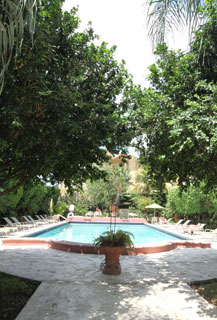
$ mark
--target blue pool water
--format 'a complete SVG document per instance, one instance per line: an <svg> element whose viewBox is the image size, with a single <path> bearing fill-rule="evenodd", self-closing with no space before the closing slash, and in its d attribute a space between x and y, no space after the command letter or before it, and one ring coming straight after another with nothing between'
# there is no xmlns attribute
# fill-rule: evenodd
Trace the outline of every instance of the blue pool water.
<svg viewBox="0 0 217 320"><path fill-rule="evenodd" d="M104 223L69 223L57 228L53 228L52 230L46 232L30 235L39 238L49 238L68 241L84 243L92 243L94 239L100 235L105 231L110 231L110 224ZM147 226L143 224L116 224L116 230L120 229L132 232L135 238L132 238L134 245L155 243L158 242L171 240L174 241L186 239L186 238L179 236L174 236L168 233L159 231L154 228Z"/></svg>

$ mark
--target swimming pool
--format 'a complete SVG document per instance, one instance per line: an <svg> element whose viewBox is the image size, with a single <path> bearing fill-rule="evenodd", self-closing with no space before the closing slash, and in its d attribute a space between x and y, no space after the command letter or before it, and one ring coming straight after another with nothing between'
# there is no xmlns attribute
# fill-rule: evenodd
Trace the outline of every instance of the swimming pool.
<svg viewBox="0 0 217 320"><path fill-rule="evenodd" d="M94 239L100 235L105 231L110 231L110 223L69 223L52 229L36 233L30 235L30 237L45 238L55 239L81 243L92 243ZM129 231L134 234L133 242L135 246L136 245L156 243L164 241L170 241L184 240L188 239L181 236L177 236L165 231L161 231L153 227L147 225L141 224L136 224L116 223L116 230L121 229L125 231Z"/></svg>

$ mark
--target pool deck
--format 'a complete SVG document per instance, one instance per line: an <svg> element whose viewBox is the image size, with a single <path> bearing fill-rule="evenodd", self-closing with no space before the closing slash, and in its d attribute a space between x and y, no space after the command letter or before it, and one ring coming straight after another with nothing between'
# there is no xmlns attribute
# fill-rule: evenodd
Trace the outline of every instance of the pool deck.
<svg viewBox="0 0 217 320"><path fill-rule="evenodd" d="M167 320L182 320L217 319L217 310L196 293L187 283L191 282L217 278L217 270L216 266L217 256L217 235L207 235L202 233L191 237L206 242L208 237L211 247L206 249L194 248L178 248L174 250L160 253L132 256L128 255L121 256L122 274L114 276L109 276L102 273L100 269L100 264L103 259L102 255L70 253L51 249L41 245L15 246L5 246L0 239L0 271L22 277L41 281L40 285L18 316L16 320L99 320L156 320L160 319Z"/></svg>
<svg viewBox="0 0 217 320"><path fill-rule="evenodd" d="M122 274L114 276L104 275L100 270L100 264L104 258L100 255L88 255L52 250L43 246L0 246L0 271L22 277L41 281L40 285L18 316L16 320L93 320L157 320L161 319L182 320L217 319L217 310L191 289L187 282L217 278L217 270L216 266L217 256L217 249L177 249L167 252L148 255L126 256L121 257Z"/></svg>

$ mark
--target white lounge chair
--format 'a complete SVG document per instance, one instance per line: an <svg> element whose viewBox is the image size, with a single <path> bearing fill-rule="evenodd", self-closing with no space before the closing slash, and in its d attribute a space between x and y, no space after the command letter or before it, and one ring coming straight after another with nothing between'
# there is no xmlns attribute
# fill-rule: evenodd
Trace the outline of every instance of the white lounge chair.
<svg viewBox="0 0 217 320"><path fill-rule="evenodd" d="M52 218L55 216L51 216L43 215L45 216L40 215L41 218L42 216L42 220L43 219L48 223L55 223L55 218Z"/></svg>
<svg viewBox="0 0 217 320"><path fill-rule="evenodd" d="M134 213L129 213L128 216L130 217L134 217L132 218L138 217L138 215Z"/></svg>
<svg viewBox="0 0 217 320"><path fill-rule="evenodd" d="M202 231L205 231L204 228L206 224L201 224L199 223L195 225L191 225L187 226L187 231L192 234L199 234L200 232L200 235Z"/></svg>
<svg viewBox="0 0 217 320"><path fill-rule="evenodd" d="M186 221L182 224L180 224L177 226L176 227L177 230L184 232L188 232L189 228L189 224L191 220L188 220Z"/></svg>
<svg viewBox="0 0 217 320"><path fill-rule="evenodd" d="M85 216L93 216L95 214L91 211L90 211L86 213Z"/></svg>
<svg viewBox="0 0 217 320"><path fill-rule="evenodd" d="M18 231L19 227L20 226L18 226L14 223L7 217L3 217L3 218L6 222L9 227L10 227L13 232L14 232Z"/></svg>
<svg viewBox="0 0 217 320"><path fill-rule="evenodd" d="M33 219L29 214L27 217L27 218L35 224L38 225L43 225L47 223L42 221L37 221Z"/></svg>
<svg viewBox="0 0 217 320"><path fill-rule="evenodd" d="M215 229L205 229L205 232L216 233L217 233L217 228Z"/></svg>
<svg viewBox="0 0 217 320"><path fill-rule="evenodd" d="M184 228L189 224L191 220L188 220L182 224L181 225L182 228Z"/></svg>
<svg viewBox="0 0 217 320"><path fill-rule="evenodd" d="M31 224L34 228L38 226L39 224L33 222L32 220L28 219L28 217L27 216L23 216L24 220L29 224Z"/></svg>
<svg viewBox="0 0 217 320"><path fill-rule="evenodd" d="M0 238L1 236L5 237L6 236L7 237L11 232L11 230L8 226L8 228L3 225L4 226L0 226Z"/></svg>
<svg viewBox="0 0 217 320"><path fill-rule="evenodd" d="M52 222L50 222L42 216L40 215L36 215L34 216L38 219L34 221L39 222L46 224L50 223Z"/></svg>
<svg viewBox="0 0 217 320"><path fill-rule="evenodd" d="M32 225L22 222L21 222L15 217L11 217L12 221L13 220L16 225L20 226L20 228L25 229L30 229L28 228L32 227Z"/></svg>

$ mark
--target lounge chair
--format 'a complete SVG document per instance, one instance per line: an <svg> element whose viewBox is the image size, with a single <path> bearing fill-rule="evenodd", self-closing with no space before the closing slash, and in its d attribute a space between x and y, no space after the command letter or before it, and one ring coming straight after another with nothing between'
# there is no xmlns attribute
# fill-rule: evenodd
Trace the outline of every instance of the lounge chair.
<svg viewBox="0 0 217 320"><path fill-rule="evenodd" d="M0 226L0 236L2 236L2 235L7 237L11 232L11 229L6 227L3 225L4 226Z"/></svg>
<svg viewBox="0 0 217 320"><path fill-rule="evenodd" d="M205 229L205 232L216 233L217 233L217 228L215 229Z"/></svg>
<svg viewBox="0 0 217 320"><path fill-rule="evenodd" d="M151 218L151 224L157 224L158 222L158 217L154 216Z"/></svg>
<svg viewBox="0 0 217 320"><path fill-rule="evenodd" d="M158 219L158 223L161 224L165 224L166 222L165 218L160 216Z"/></svg>
<svg viewBox="0 0 217 320"><path fill-rule="evenodd" d="M179 221L174 224L165 224L165 226L169 226L170 228L174 229L178 230L176 229L180 229L181 225L181 223L185 220L181 219Z"/></svg>
<svg viewBox="0 0 217 320"><path fill-rule="evenodd" d="M138 217L138 215L134 213L129 213L129 215L128 213L129 217L133 217L134 218Z"/></svg>
<svg viewBox="0 0 217 320"><path fill-rule="evenodd" d="M181 223L185 220L181 219L176 223L175 222L174 226L177 227L181 225Z"/></svg>
<svg viewBox="0 0 217 320"><path fill-rule="evenodd" d="M42 221L37 221L33 219L29 214L27 217L32 223L33 223L37 225L41 225L48 224L46 222Z"/></svg>
<svg viewBox="0 0 217 320"><path fill-rule="evenodd" d="M23 216L24 220L29 224L30 224L34 227L37 227L39 224L36 223L31 220L26 216Z"/></svg>
<svg viewBox="0 0 217 320"><path fill-rule="evenodd" d="M102 213L97 211L94 213L95 218L96 217L102 217Z"/></svg>
<svg viewBox="0 0 217 320"><path fill-rule="evenodd" d="M42 215L39 216L43 218L41 219L43 219L48 223L55 223L55 221L53 217L54 216L50 216L50 217L46 215L42 216Z"/></svg>
<svg viewBox="0 0 217 320"><path fill-rule="evenodd" d="M173 224L171 224L171 227L175 227L173 228L179 227L184 220L182 219L179 220L179 221Z"/></svg>
<svg viewBox="0 0 217 320"><path fill-rule="evenodd" d="M189 224L191 220L188 220L182 224L180 224L175 228L179 231L186 232L188 232Z"/></svg>
<svg viewBox="0 0 217 320"><path fill-rule="evenodd" d="M206 224L201 224L199 223L195 225L191 225L187 226L187 228L188 226L187 231L192 234L201 233L203 231L205 231L204 228Z"/></svg>
<svg viewBox="0 0 217 320"><path fill-rule="evenodd" d="M13 232L15 232L19 230L20 228L17 224L13 223L8 217L3 217L3 218L6 222L9 227L10 227Z"/></svg>
<svg viewBox="0 0 217 320"><path fill-rule="evenodd" d="M165 219L164 217L160 217L159 219L159 223L160 227L166 228L174 226L176 224L172 224L171 221L173 218Z"/></svg>
<svg viewBox="0 0 217 320"><path fill-rule="evenodd" d="M95 214L91 211L90 211L86 213L85 216L93 216Z"/></svg>
<svg viewBox="0 0 217 320"><path fill-rule="evenodd" d="M192 220L188 220L179 226L183 227L181 228L186 228L186 227L190 222Z"/></svg>
<svg viewBox="0 0 217 320"><path fill-rule="evenodd" d="M36 219L37 218L36 222L49 223L45 218L40 215L39 217L39 215L35 215Z"/></svg>
<svg viewBox="0 0 217 320"><path fill-rule="evenodd" d="M22 222L21 222L15 217L11 217L11 218L17 226L20 226L20 228L25 229L30 229L28 228L32 227L32 225Z"/></svg>

